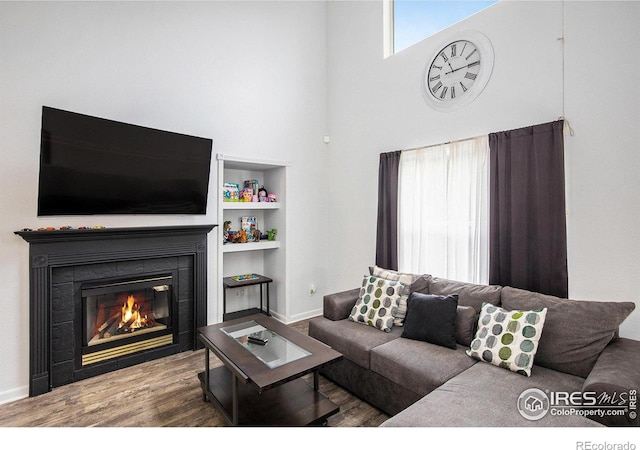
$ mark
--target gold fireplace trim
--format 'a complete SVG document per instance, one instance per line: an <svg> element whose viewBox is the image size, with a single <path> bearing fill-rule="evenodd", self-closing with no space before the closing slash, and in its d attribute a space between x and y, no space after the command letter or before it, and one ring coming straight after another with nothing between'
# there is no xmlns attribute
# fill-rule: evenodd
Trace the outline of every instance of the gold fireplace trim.
<svg viewBox="0 0 640 450"><path fill-rule="evenodd" d="M169 334L163 336L120 346L104 350L82 355L82 366L84 366L130 354L159 347L173 343L173 335Z"/></svg>

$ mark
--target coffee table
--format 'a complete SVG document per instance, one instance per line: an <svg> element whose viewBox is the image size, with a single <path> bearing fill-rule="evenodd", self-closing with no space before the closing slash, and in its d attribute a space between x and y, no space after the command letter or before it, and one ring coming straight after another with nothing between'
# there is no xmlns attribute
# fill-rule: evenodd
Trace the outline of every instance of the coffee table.
<svg viewBox="0 0 640 450"><path fill-rule="evenodd" d="M342 355L319 341L307 336L269 316L256 314L212 325L198 328L198 335L205 348L205 370L199 376L205 401L209 400L219 409L227 421L233 425L266 426L295 426L325 424L327 418L339 411L339 407L319 391L318 372L320 368L342 359ZM248 340L248 335L257 332L269 339L266 345L254 344ZM223 362L223 366L210 369L210 351ZM306 383L301 377L313 372L313 387Z"/></svg>

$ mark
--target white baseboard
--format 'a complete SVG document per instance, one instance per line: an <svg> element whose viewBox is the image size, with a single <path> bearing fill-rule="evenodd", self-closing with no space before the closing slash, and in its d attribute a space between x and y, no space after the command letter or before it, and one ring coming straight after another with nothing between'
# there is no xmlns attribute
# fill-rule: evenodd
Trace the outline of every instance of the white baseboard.
<svg viewBox="0 0 640 450"><path fill-rule="evenodd" d="M323 311L321 307L320 309L309 311L287 318L280 318L278 319L284 322L284 323L289 324L308 319L322 315Z"/></svg>
<svg viewBox="0 0 640 450"><path fill-rule="evenodd" d="M29 397L29 387L27 386L17 388L8 390L0 392L0 405Z"/></svg>

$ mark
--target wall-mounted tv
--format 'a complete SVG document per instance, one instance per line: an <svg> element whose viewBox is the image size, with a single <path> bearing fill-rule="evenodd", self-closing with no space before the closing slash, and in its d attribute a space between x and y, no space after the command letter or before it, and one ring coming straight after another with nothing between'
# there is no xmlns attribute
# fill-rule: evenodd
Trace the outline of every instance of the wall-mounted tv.
<svg viewBox="0 0 640 450"><path fill-rule="evenodd" d="M212 147L212 140L115 121L44 106L42 112L41 147L38 198L38 216L121 214L206 214Z"/></svg>

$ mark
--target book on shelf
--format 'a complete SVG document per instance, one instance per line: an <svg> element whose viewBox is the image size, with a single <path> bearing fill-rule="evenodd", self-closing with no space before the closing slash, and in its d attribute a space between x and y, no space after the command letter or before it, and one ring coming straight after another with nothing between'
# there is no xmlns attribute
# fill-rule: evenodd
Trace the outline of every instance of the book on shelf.
<svg viewBox="0 0 640 450"><path fill-rule="evenodd" d="M247 236L247 242L254 242L254 236L253 232L258 229L257 217L253 216L244 216L240 218L241 223L240 229L246 232Z"/></svg>
<svg viewBox="0 0 640 450"><path fill-rule="evenodd" d="M255 179L251 180L245 180L244 183L244 189L248 189L252 191L252 195L258 195L259 184L259 180Z"/></svg>
<svg viewBox="0 0 640 450"><path fill-rule="evenodd" d="M238 202L240 193L239 184L235 183L225 182L223 185L223 202Z"/></svg>

